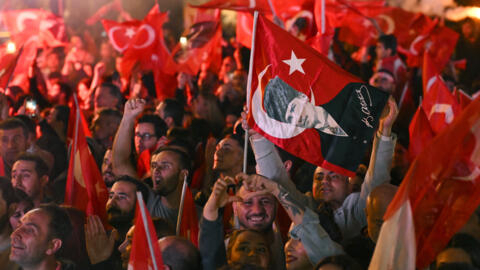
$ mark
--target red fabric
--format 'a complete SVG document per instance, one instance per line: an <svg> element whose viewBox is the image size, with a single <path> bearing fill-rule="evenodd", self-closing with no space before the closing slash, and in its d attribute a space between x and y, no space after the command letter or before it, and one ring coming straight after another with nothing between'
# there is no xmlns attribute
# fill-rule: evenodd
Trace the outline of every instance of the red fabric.
<svg viewBox="0 0 480 270"><path fill-rule="evenodd" d="M115 50L122 53L128 48L138 29L142 24L142 22L137 20L120 23L115 21L107 20L103 20L101 21L106 32L110 42ZM141 35L146 34L142 32Z"/></svg>
<svg viewBox="0 0 480 270"><path fill-rule="evenodd" d="M253 17L250 13L246 12L237 12L236 33L236 38L239 43L248 48L251 48L252 31L253 23Z"/></svg>
<svg viewBox="0 0 480 270"><path fill-rule="evenodd" d="M5 173L4 162L2 157L0 155L0 176L6 176Z"/></svg>
<svg viewBox="0 0 480 270"><path fill-rule="evenodd" d="M135 219L135 228L133 236L129 262L128 269L135 270L154 269L152 257L147 238L148 237L150 238L152 243L154 256L156 261L157 269L164 269L163 261L159 246L157 243L157 237L155 229L151 218L149 212L146 208L142 200L142 207L138 199L137 201ZM142 218L140 207L143 208L146 216L147 224L145 224ZM148 228L149 236L147 236L146 228Z"/></svg>
<svg viewBox="0 0 480 270"><path fill-rule="evenodd" d="M151 150L149 149L145 149L139 156L137 162L137 175L139 178L143 178L146 174L150 173L150 166L151 154Z"/></svg>
<svg viewBox="0 0 480 270"><path fill-rule="evenodd" d="M463 91L458 89L454 89L454 93L453 93L459 103L462 110L466 108L472 101L472 97L471 97L466 93Z"/></svg>
<svg viewBox="0 0 480 270"><path fill-rule="evenodd" d="M357 78L342 69L322 55L260 15L258 20L256 44L254 59L254 65L250 108L254 102L255 93L259 91L264 95L265 85L272 79L278 76L294 89L302 92L308 97L315 100L315 105L321 105L327 103L336 97L349 82L362 82ZM275 144L289 152L309 162L345 175L355 175L354 171L348 170L325 160L320 151L322 149L320 136L317 130L313 128L309 128L284 138L272 135L274 131L281 130L279 121L274 127L270 124L270 129L264 130L255 122L251 108L248 117L249 125ZM284 62L292 57L293 52L297 57L305 60L301 63L304 73L297 70L290 74L289 65ZM263 104L257 107L264 109ZM259 76L263 77L259 83ZM259 104L264 102L257 100Z"/></svg>
<svg viewBox="0 0 480 270"><path fill-rule="evenodd" d="M445 83L438 74L436 70L432 71L431 68L435 69L432 63L429 52L424 55L424 99L422 105L429 120L433 131L437 134L443 130L446 126L450 124L459 113L461 108L453 95L449 90Z"/></svg>
<svg viewBox="0 0 480 270"><path fill-rule="evenodd" d="M221 44L222 38L222 31L220 19L220 13L216 12L215 16L211 17L202 14L201 10L197 9L197 19L194 23L183 36L187 37L187 44L183 45L179 43L175 48L172 53L176 62L178 71L187 73L196 76L200 70L201 65L205 64L212 70L218 71L220 68L222 60L222 48Z"/></svg>
<svg viewBox="0 0 480 270"><path fill-rule="evenodd" d="M13 73L14 72L18 57L19 57L19 50L18 50L14 53L7 53L6 48L6 46L2 46L1 48L0 46L0 88L5 89L9 80Z"/></svg>
<svg viewBox="0 0 480 270"><path fill-rule="evenodd" d="M108 199L108 192L99 169L91 152L88 146L85 135L85 131L82 124L81 115L78 107L71 109L69 124L70 122L68 134L71 134L72 145L68 170L65 194L65 204L75 207L85 212L87 216L94 215L98 215L104 223L108 225L105 207ZM78 129L75 125L78 116Z"/></svg>
<svg viewBox="0 0 480 270"><path fill-rule="evenodd" d="M428 119L422 107L423 106L419 106L415 114L410 123L409 130L409 137L410 135L409 143L409 147L408 152L410 160L413 161L421 152L435 136Z"/></svg>
<svg viewBox="0 0 480 270"><path fill-rule="evenodd" d="M182 217L180 228L180 234L189 240L198 248L198 241L199 227L197 215L192 193L191 192L189 187L187 186L185 195L183 212Z"/></svg>
<svg viewBox="0 0 480 270"><path fill-rule="evenodd" d="M271 8L267 0L258 0L254 1L248 0L210 0L205 3L198 5L189 4L194 7L205 8L214 8L227 9L241 11L247 11L251 12L256 10L263 14L272 14ZM277 0L275 1L271 1L276 14L283 19L292 17L292 15L302 10L313 10L314 0Z"/></svg>
<svg viewBox="0 0 480 270"><path fill-rule="evenodd" d="M414 219L417 250L416 265L418 269L424 269L446 245L450 239L466 222L480 203L480 149L480 98L470 104L455 121L434 139L417 158L411 166L404 179L395 197L389 206L383 220L389 219L408 198L410 201Z"/></svg>

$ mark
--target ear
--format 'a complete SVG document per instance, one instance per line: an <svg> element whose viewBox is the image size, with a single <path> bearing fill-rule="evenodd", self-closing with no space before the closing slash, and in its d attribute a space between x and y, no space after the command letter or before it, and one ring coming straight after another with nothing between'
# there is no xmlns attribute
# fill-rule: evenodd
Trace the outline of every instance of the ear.
<svg viewBox="0 0 480 270"><path fill-rule="evenodd" d="M168 118L167 116L164 120L167 125L167 127L175 126L174 125L174 121L172 117L170 115Z"/></svg>
<svg viewBox="0 0 480 270"><path fill-rule="evenodd" d="M283 163L285 168L287 172L290 172L290 168L291 169L293 164L291 160L287 160Z"/></svg>
<svg viewBox="0 0 480 270"><path fill-rule="evenodd" d="M8 217L11 217L15 212L16 208L18 204L19 203L12 203L9 205L8 212Z"/></svg>
<svg viewBox="0 0 480 270"><path fill-rule="evenodd" d="M46 251L46 254L49 255L54 255L62 246L62 240L58 238L55 238L50 241L50 243L49 247Z"/></svg>
<svg viewBox="0 0 480 270"><path fill-rule="evenodd" d="M40 183L43 188L48 182L49 178L49 177L48 175L45 175L40 178Z"/></svg>

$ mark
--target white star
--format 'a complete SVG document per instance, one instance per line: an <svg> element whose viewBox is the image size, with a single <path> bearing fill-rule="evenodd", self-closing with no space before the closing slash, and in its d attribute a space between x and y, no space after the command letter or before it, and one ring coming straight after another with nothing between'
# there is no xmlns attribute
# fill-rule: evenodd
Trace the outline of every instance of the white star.
<svg viewBox="0 0 480 270"><path fill-rule="evenodd" d="M158 61L159 59L158 55L154 54L152 54L151 59L153 61Z"/></svg>
<svg viewBox="0 0 480 270"><path fill-rule="evenodd" d="M130 38L132 38L135 34L136 32L134 28L131 27L127 29L125 33L126 36Z"/></svg>
<svg viewBox="0 0 480 270"><path fill-rule="evenodd" d="M293 50L292 50L291 54L291 58L287 60L283 60L283 62L290 66L289 74L290 76L293 72L298 71L304 74L305 74L302 65L305 60L305 58L297 58Z"/></svg>

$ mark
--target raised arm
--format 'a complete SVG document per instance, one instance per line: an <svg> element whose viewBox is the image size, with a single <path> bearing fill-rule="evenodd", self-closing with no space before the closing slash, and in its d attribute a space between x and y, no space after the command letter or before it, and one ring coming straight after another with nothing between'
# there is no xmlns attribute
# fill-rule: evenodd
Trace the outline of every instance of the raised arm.
<svg viewBox="0 0 480 270"><path fill-rule="evenodd" d="M118 128L112 147L112 168L115 175L128 175L133 177L137 177L136 169L130 160L130 156L132 153L132 139L134 135L134 125L136 117L143 111L146 103L144 99L132 99L127 101L125 105L123 117Z"/></svg>
<svg viewBox="0 0 480 270"><path fill-rule="evenodd" d="M290 232L290 236L294 239L299 240L303 245L307 253L309 259L314 266L322 259L328 256L343 254L343 249L338 243L334 242L320 224L318 215L308 207L302 206L302 203L297 200L281 185L271 180L259 175L251 175L239 174L237 180L243 180L243 184L247 190L254 191L263 191L268 192L274 195L285 210L293 222L293 226Z"/></svg>

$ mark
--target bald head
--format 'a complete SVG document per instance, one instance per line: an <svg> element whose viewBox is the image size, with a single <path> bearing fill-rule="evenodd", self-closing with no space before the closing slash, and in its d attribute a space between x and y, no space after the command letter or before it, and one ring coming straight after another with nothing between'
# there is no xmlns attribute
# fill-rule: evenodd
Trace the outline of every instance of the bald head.
<svg viewBox="0 0 480 270"><path fill-rule="evenodd" d="M189 241L181 237L175 236L166 236L157 241L162 255L163 261L165 265L168 265L171 270L182 270L197 269L201 269L201 259L200 254L197 248Z"/></svg>
<svg viewBox="0 0 480 270"><path fill-rule="evenodd" d="M383 223L383 217L385 213L388 206L394 197L398 188L396 186L389 184L383 184L372 190L367 199L366 210L367 217L368 233L371 240L375 242L377 241L381 226Z"/></svg>

